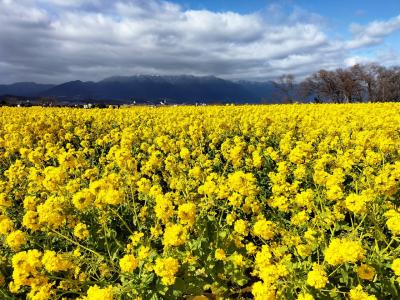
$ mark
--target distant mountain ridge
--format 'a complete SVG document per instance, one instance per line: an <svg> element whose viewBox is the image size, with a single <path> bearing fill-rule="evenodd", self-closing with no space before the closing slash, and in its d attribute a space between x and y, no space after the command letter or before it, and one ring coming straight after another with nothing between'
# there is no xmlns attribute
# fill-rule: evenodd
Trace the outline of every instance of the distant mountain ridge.
<svg viewBox="0 0 400 300"><path fill-rule="evenodd" d="M169 76L147 75L137 75L135 76L113 76L97 82L89 81L84 82L79 80L66 82L58 85L44 84L38 84L30 82L0 85L0 95L8 95L30 97L50 97L64 102L101 101L116 101L122 103L130 103L134 100L138 103L155 103L159 101L167 101L167 103L224 103L229 102L242 103L279 102L276 98L276 88L272 82L232 81L223 79L213 76L195 76L189 75Z"/></svg>
<svg viewBox="0 0 400 300"><path fill-rule="evenodd" d="M39 84L32 82L18 82L16 83L10 84L8 85L0 84L0 95L5 95L26 96L34 96L47 90L50 89L56 85L46 84Z"/></svg>

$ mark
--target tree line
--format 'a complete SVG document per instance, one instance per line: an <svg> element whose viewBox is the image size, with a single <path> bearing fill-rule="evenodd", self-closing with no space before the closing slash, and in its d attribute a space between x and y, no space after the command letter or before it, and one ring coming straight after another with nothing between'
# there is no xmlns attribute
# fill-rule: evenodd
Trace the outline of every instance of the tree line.
<svg viewBox="0 0 400 300"><path fill-rule="evenodd" d="M400 101L400 67L386 67L373 63L369 64L357 64L351 67L345 68L339 68L335 70L319 70L299 83L295 83L295 79L293 75L287 74L281 76L274 84L281 98L285 102L291 103L300 99L307 102L312 101L318 103L330 102L339 103L366 102L379 102Z"/></svg>

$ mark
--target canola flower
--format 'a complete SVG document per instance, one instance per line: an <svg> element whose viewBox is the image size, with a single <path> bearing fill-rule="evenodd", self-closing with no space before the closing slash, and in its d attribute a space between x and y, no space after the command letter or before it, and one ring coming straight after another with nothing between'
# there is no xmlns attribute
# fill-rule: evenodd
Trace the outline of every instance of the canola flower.
<svg viewBox="0 0 400 300"><path fill-rule="evenodd" d="M174 284L176 279L176 276L175 276L179 269L179 263L177 259L170 257L166 258L158 258L155 263L154 270L156 275L160 277L163 284L168 286Z"/></svg>
<svg viewBox="0 0 400 300"><path fill-rule="evenodd" d="M374 279L375 275L375 271L374 267L364 264L362 264L362 265L358 267L357 272L359 278L370 281Z"/></svg>
<svg viewBox="0 0 400 300"><path fill-rule="evenodd" d="M138 260L133 256L135 255L126 255L120 260L119 264L122 272L133 272L138 266Z"/></svg>
<svg viewBox="0 0 400 300"><path fill-rule="evenodd" d="M328 279L327 275L322 266L318 265L319 264L314 264L312 271L309 272L307 276L307 284L316 288L316 289L320 289L325 287L328 281Z"/></svg>
<svg viewBox="0 0 400 300"><path fill-rule="evenodd" d="M367 292L363 291L362 287L359 285L356 287L351 289L349 293L349 299L352 300L377 300L377 297L373 295L369 295Z"/></svg>
<svg viewBox="0 0 400 300"><path fill-rule="evenodd" d="M88 238L89 236L89 231L86 224L80 223L78 223L75 227L73 232L74 234L77 238L82 240Z"/></svg>
<svg viewBox="0 0 400 300"><path fill-rule="evenodd" d="M364 249L359 241L353 241L346 238L341 239L335 238L331 240L331 241L328 247L325 252L325 259L329 264L334 266L342 264L347 262L350 263L354 263L364 258Z"/></svg>
<svg viewBox="0 0 400 300"><path fill-rule="evenodd" d="M87 296L80 299L84 300L110 300L114 299L112 287L101 288L96 285L94 285L89 288L87 292Z"/></svg>
<svg viewBox="0 0 400 300"><path fill-rule="evenodd" d="M0 298L11 299L114 299L203 299L207 293L222 299L363 299L398 299L400 291L400 105L396 103L358 104L180 107L140 107L115 109L23 108L0 107Z"/></svg>

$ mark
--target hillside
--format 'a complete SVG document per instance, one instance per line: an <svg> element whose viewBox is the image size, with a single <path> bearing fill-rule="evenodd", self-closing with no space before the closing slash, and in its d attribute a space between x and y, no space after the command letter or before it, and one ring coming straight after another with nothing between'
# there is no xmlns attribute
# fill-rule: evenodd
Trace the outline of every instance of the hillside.
<svg viewBox="0 0 400 300"><path fill-rule="evenodd" d="M107 78L97 82L89 81L84 82L79 80L66 82L58 85L51 85L31 83L16 83L9 85L0 85L0 95L10 95L36 98L41 97L49 97L58 101L77 103L84 101L101 102L107 101L114 102L130 103L134 100L138 103L156 103L162 101L169 103L224 103L228 102L243 103L279 102L276 98L276 90L271 82L231 81L211 76L200 77L187 75L173 76L160 76L139 75L135 76L116 76Z"/></svg>

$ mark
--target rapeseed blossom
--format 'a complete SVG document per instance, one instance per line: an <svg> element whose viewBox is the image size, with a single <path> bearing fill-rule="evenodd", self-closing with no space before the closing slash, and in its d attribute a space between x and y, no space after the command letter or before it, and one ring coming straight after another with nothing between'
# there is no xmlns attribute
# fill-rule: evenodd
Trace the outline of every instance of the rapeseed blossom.
<svg viewBox="0 0 400 300"><path fill-rule="evenodd" d="M295 299L391 299L400 293L399 237L400 233L400 105L396 103L367 104L175 107L140 107L115 109L23 108L0 107L0 263L0 289L5 298L49 299L67 297L73 299L169 299L202 298L210 292L214 298Z"/></svg>
<svg viewBox="0 0 400 300"><path fill-rule="evenodd" d="M135 270L138 266L138 260L133 256L135 255L125 255L124 257L120 259L119 264L122 272L131 272Z"/></svg>
<svg viewBox="0 0 400 300"><path fill-rule="evenodd" d="M331 240L331 241L328 247L325 252L325 259L329 264L334 266L348 262L349 263L354 263L364 258L364 250L361 245L360 241L353 241L346 238L341 239L335 238Z"/></svg>
<svg viewBox="0 0 400 300"><path fill-rule="evenodd" d="M328 281L328 279L327 275L322 266L318 265L319 264L314 264L312 269L313 270L308 273L307 278L307 284L316 288L316 289L320 289L325 287Z"/></svg>
<svg viewBox="0 0 400 300"><path fill-rule="evenodd" d="M175 278L175 276L179 269L179 263L177 259L170 257L166 257L168 258L159 258L156 260L154 268L155 274L161 277L162 283L166 285L171 285L175 283L176 276Z"/></svg>

